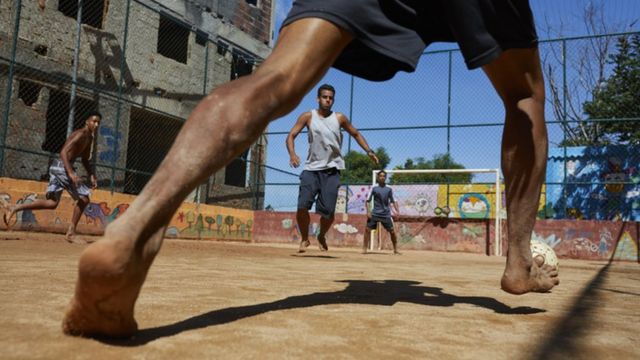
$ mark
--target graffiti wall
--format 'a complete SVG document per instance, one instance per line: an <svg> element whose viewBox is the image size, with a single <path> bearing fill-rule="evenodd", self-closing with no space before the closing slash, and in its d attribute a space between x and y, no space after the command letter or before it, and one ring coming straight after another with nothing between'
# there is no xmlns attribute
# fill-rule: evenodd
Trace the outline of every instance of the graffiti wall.
<svg viewBox="0 0 640 360"><path fill-rule="evenodd" d="M172 237L206 239L222 239L250 241L253 228L253 211L215 206L189 203L183 203L172 219L165 235ZM136 196L110 192L98 189L92 192L90 204L85 208L78 227L78 232L88 234L101 234L106 226L124 213ZM75 201L64 191L59 206L54 210L25 210L17 212L11 223L13 229L65 232L71 220ZM38 199L45 199L46 183L5 178L0 178L0 203L5 209L11 206L33 202ZM1 221L0 227L6 228L5 224Z"/></svg>
<svg viewBox="0 0 640 360"><path fill-rule="evenodd" d="M393 190L394 197L400 207L400 213L404 216L437 216L442 214L441 210L447 206L449 210L448 217L452 218L475 219L484 219L495 218L495 210L496 198L495 184L473 184L459 185L389 185ZM371 186L342 186L339 190L336 212L352 214L366 214L366 202L371 190ZM501 217L506 218L505 205L504 186L501 187ZM539 211L542 215L546 201L544 187L540 201Z"/></svg>
<svg viewBox="0 0 640 360"><path fill-rule="evenodd" d="M640 146L601 146L599 147L577 147L555 148L550 150L549 159L547 167L547 196L546 217L558 219L621 220L640 221Z"/></svg>
<svg viewBox="0 0 640 360"><path fill-rule="evenodd" d="M183 203L172 219L166 233L167 237L210 240L214 239L252 242L298 244L301 239L294 212L282 212L254 211L188 203ZM560 258L574 258L579 259L640 261L639 245L640 223L629 221L547 220L537 220L532 237L550 245ZM437 216L403 215L394 222L400 249L468 252L482 254L493 254L494 220L470 216L457 218ZM80 233L101 234L106 226L128 210L135 196L96 190L83 214L78 229ZM25 210L18 212L11 222L14 229L58 232L65 232L71 219L74 203L65 192L58 208L54 210ZM362 247L367 216L359 214L336 214L336 218L327 236L328 244L332 247ZM11 206L28 203L44 198L46 183L40 182L0 178L0 204L5 209ZM458 197L458 211L487 211L492 205L489 195L479 191L475 194L487 195L485 207L477 205L478 199L468 201L477 203L464 206L465 196ZM309 231L310 238L313 242L319 231L320 217L312 213ZM380 240L383 250L392 248L386 230L381 229L380 233L374 233L375 238ZM503 234L507 233L506 220L503 224ZM503 237L503 248L506 254L507 244ZM6 228L1 220L0 227ZM407 215L412 213L406 208Z"/></svg>
<svg viewBox="0 0 640 360"><path fill-rule="evenodd" d="M640 261L640 257L638 243L640 231L640 223L636 222L612 221L598 221L538 220L535 227L532 238L550 245L560 258L588 259L593 260L619 260ZM507 246L505 241L503 249Z"/></svg>

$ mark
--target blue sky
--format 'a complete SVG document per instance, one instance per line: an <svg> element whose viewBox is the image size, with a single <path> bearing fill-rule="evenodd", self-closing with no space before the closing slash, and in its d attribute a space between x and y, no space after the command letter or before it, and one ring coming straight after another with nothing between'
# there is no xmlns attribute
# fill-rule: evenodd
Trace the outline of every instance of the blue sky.
<svg viewBox="0 0 640 360"><path fill-rule="evenodd" d="M389 82L379 83L353 79L353 98L351 94L352 79L350 75L331 69L319 83L331 83L337 89L334 110L346 114L363 134L373 148L384 147L392 157L390 167L402 164L408 158L424 157L428 159L449 149L455 160L470 168L498 168L501 126L489 126L452 128L448 135L445 128L393 131L375 131L366 129L405 126L441 126L450 121L451 125L501 123L504 115L501 104L481 70L468 71L458 52L452 55L451 102L449 107L448 79L449 54L443 53L423 57L415 73L400 73ZM640 30L640 0L530 0L540 40L589 35L593 33L585 24L584 13L588 6L594 6L601 13L608 33ZM272 170L267 171L267 183L296 183L301 168L291 169L288 164L289 159L285 146L285 134L269 135L267 165L290 173ZM278 210L291 210L295 208L297 185L267 185L265 202ZM315 88L306 96L298 107L288 115L271 123L268 132L288 132L300 113L316 107ZM276 0L276 24L279 29L291 6L292 0ZM304 160L308 147L305 133L296 138L296 152ZM441 43L430 46L427 51L458 49L456 45ZM552 145L558 141L562 131L551 126L549 130ZM349 149L360 150L357 144L344 137L343 154ZM568 59L578 57L578 53L568 53ZM547 120L554 119L548 106Z"/></svg>

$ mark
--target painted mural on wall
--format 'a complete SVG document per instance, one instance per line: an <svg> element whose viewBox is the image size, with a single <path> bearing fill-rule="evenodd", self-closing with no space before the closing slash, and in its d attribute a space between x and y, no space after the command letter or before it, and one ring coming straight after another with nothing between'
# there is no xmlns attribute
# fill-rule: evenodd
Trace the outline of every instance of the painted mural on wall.
<svg viewBox="0 0 640 360"><path fill-rule="evenodd" d="M622 220L640 221L640 146L601 146L599 147L572 147L551 149L547 166L547 201L546 214L548 218L563 219Z"/></svg>
<svg viewBox="0 0 640 360"><path fill-rule="evenodd" d="M199 239L224 239L245 241L296 244L300 242L300 231L297 225L294 212L279 212L253 211L187 203L183 203L172 219L167 232L168 237ZM605 261L609 259L631 261L639 261L639 245L640 222L615 221L537 220L534 230L533 238L548 244L555 250L559 258L573 258ZM395 221L400 249L471 252L480 254L491 253L493 249L494 223L493 219L439 217L427 216L406 216ZM80 233L101 233L105 226L129 210L129 204L134 200L134 196L98 190L92 194L92 201L85 211L78 228ZM15 218L15 228L27 230L33 229L64 232L70 221L73 209L73 200L65 193L57 210L21 211ZM358 247L362 245L366 216L359 214L337 214L333 225L326 236L330 247ZM47 183L0 178L0 204L5 207L9 205L31 202L44 196ZM312 213L309 234L313 242L319 231L319 216ZM391 249L388 234L383 230L380 235L384 249ZM491 204L490 196L486 196L487 201Z"/></svg>
<svg viewBox="0 0 640 360"><path fill-rule="evenodd" d="M428 217L435 216L443 216L442 208L449 207L449 212L446 216L453 218L480 219L495 218L495 184L468 184L462 185L389 185L393 190L394 196L400 208L400 213L404 216ZM356 186L342 186L339 191L336 209L336 213L342 213L346 211L350 214L366 214L366 202L371 190L371 186L364 185ZM501 186L502 196L500 211L501 218L506 218L504 186ZM540 212L544 209L545 200L544 191L540 203Z"/></svg>
<svg viewBox="0 0 640 360"><path fill-rule="evenodd" d="M639 229L638 223L630 222L596 221L572 221L538 220L531 238L547 244L553 248L559 258L566 258L600 260L610 260L608 259L635 261L639 261L638 244Z"/></svg>
<svg viewBox="0 0 640 360"><path fill-rule="evenodd" d="M200 205L189 203L183 203L172 219L165 235L172 237L206 239L225 239L250 241L253 228L253 211L208 205ZM84 211L78 227L80 233L100 234L106 226L127 211L135 196L99 190L92 191L91 201ZM25 210L17 213L12 227L16 229L34 229L60 231L64 231L70 222L73 211L74 203L67 193L63 193L59 206L54 210ZM0 202L5 208L11 205L32 202L37 199L45 197L46 183L40 182L0 178Z"/></svg>

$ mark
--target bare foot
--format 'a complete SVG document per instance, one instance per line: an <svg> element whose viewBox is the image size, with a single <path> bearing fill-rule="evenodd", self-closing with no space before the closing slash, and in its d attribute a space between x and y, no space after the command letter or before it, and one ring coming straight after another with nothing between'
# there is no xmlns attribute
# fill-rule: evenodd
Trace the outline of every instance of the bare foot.
<svg viewBox="0 0 640 360"><path fill-rule="evenodd" d="M77 244L87 244L87 242L81 239L78 239L76 236L75 231L70 228L69 228L65 236L65 240L70 243Z"/></svg>
<svg viewBox="0 0 640 360"><path fill-rule="evenodd" d="M525 259L520 259L513 261L507 260L507 265L501 281L501 288L505 291L512 294L524 294L530 292L549 292L555 286L559 284L559 281L557 268L549 265L544 265L544 261L541 257L534 258L530 267Z"/></svg>
<svg viewBox="0 0 640 360"><path fill-rule="evenodd" d="M403 255L401 253L396 250L394 250L392 254L395 255Z"/></svg>
<svg viewBox="0 0 640 360"><path fill-rule="evenodd" d="M364 255L368 254L368 251L367 250L363 250L361 253L362 254L366 254Z"/></svg>
<svg viewBox="0 0 640 360"><path fill-rule="evenodd" d="M322 251L328 251L328 247L326 241L326 239L324 235L320 236L320 234L317 238L319 245L319 249Z"/></svg>
<svg viewBox="0 0 640 360"><path fill-rule="evenodd" d="M300 253L304 253L305 252L307 247L311 245L310 244L309 240L301 240L298 252Z"/></svg>
<svg viewBox="0 0 640 360"><path fill-rule="evenodd" d="M115 236L107 230L105 237L87 247L81 255L79 262L78 278L74 296L69 305L62 324L63 332L69 335L86 336L131 337L137 330L137 324L134 318L134 305L156 252L134 246L134 241L129 241L123 236Z"/></svg>
<svg viewBox="0 0 640 360"><path fill-rule="evenodd" d="M3 209L5 210L5 211L3 215L3 220L7 228L7 230L11 230L13 223L11 222L13 217L15 213L15 206L9 206Z"/></svg>

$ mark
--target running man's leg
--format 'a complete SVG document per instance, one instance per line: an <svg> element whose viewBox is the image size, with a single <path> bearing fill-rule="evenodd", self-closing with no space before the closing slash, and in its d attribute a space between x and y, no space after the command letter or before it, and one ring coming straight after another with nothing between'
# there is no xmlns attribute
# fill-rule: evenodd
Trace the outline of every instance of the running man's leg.
<svg viewBox="0 0 640 360"><path fill-rule="evenodd" d="M80 257L76 289L63 323L64 333L86 335L129 336L138 329L133 316L134 305L149 268L162 243L163 230L185 197L208 176L224 166L248 147L259 137L270 121L286 114L295 108L302 98L324 75L341 51L353 39L349 33L324 20L310 18L297 21L284 28L272 53L254 74L236 80L219 87L199 103L185 123L174 144L154 175L126 212L108 227L103 238L89 246Z"/></svg>
<svg viewBox="0 0 640 360"><path fill-rule="evenodd" d="M298 208L296 215L296 219L301 236L301 239L298 252L305 252L310 243L308 239L309 227L310 219L309 210L305 208Z"/></svg>
<svg viewBox="0 0 640 360"><path fill-rule="evenodd" d="M65 237L66 241L71 243L75 243L75 237L77 225L79 222L84 211L84 210L89 203L89 198L81 195L78 198L74 207L71 224L70 224L67 232Z"/></svg>
<svg viewBox="0 0 640 360"><path fill-rule="evenodd" d="M326 242L326 234L331 227L334 221L334 214L329 217L320 216L320 228L319 233L317 237L319 245L321 251L328 251L328 246Z"/></svg>
<svg viewBox="0 0 640 360"><path fill-rule="evenodd" d="M519 294L530 292L546 292L559 283L557 269L535 263L532 258L530 250L530 240L538 207L541 188L545 175L548 146L547 132L544 116L544 82L537 49L514 49L506 51L498 58L483 68L503 101L506 113L506 117L502 141L502 169L505 177L508 235L508 247L506 267L501 282L502 289L510 293Z"/></svg>
<svg viewBox="0 0 640 360"><path fill-rule="evenodd" d="M61 192L56 192L52 193L48 193L45 195L45 199L38 199L32 202L15 205L8 206L8 213L3 214L3 219L6 225L9 227L11 223L11 220L16 213L20 211L27 210L51 210L56 209L59 203L61 196Z"/></svg>

